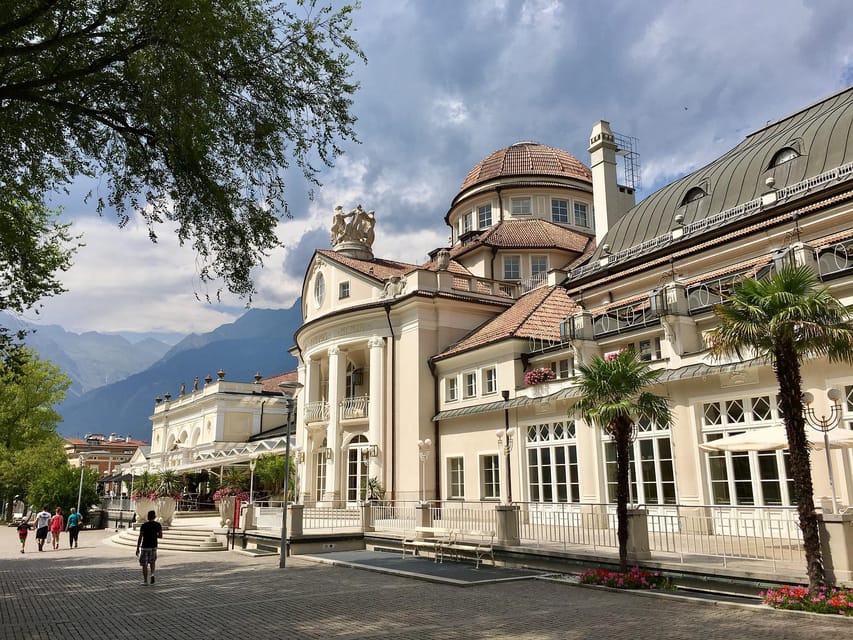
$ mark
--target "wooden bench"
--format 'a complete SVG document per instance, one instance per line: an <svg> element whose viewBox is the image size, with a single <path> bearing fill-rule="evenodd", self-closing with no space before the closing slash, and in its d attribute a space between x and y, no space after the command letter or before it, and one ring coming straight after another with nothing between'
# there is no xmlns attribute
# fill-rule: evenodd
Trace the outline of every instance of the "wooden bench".
<svg viewBox="0 0 853 640"><path fill-rule="evenodd" d="M456 533L453 530L444 528L422 527L418 527L412 532L405 534L402 540L402 557L405 558L408 549L413 557L418 554L421 550L432 551L436 562L443 561L443 552L445 548L454 542Z"/></svg>
<svg viewBox="0 0 853 640"><path fill-rule="evenodd" d="M467 556L475 558L475 569L479 568L479 565L485 557L490 557L493 566L495 564L494 553L493 549L495 532L491 531L474 531L457 532L449 543L442 547L442 553L446 553L453 559L457 560L462 556Z"/></svg>

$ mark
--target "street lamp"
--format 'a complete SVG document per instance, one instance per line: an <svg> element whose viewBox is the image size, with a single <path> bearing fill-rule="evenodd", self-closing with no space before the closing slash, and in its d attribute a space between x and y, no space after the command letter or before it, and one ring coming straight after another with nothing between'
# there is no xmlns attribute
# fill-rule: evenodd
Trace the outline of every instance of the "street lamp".
<svg viewBox="0 0 853 640"><path fill-rule="evenodd" d="M283 491L282 520L280 547L280 556L279 567L284 569L286 565L287 545L287 521L288 503L287 498L289 487L290 455L290 446L293 429L295 422L294 410L295 406L295 397L304 385L297 381L285 381L278 384L283 393L290 393L286 398L287 414L287 429L285 453L285 469Z"/></svg>
<svg viewBox="0 0 853 640"><path fill-rule="evenodd" d="M80 452L79 456L80 476L78 494L77 506L76 510L79 515L80 511L80 507L82 494L83 479L85 467L84 465L86 456L97 455L106 455L111 452L105 451L89 451L87 452Z"/></svg>
<svg viewBox="0 0 853 640"><path fill-rule="evenodd" d="M507 480L507 504L512 504L511 471L511 460L510 455L513 445L512 433L509 424L509 405L508 407L509 394L509 390L502 390L502 395L504 402L505 426L503 429L497 429L496 434L499 448L503 445L505 457L505 464Z"/></svg>
<svg viewBox="0 0 853 640"><path fill-rule="evenodd" d="M811 406L815 397L809 392L803 392L802 399L804 404L803 413L806 422L813 428L823 433L824 441L824 447L832 496L833 512L838 513L837 498L830 452L829 432L838 426L842 411L842 407L840 401L842 397L841 391L835 388L827 389L827 398L832 402L829 415L817 416Z"/></svg>
<svg viewBox="0 0 853 640"><path fill-rule="evenodd" d="M432 443L431 439L428 438L418 441L419 454L418 454L421 466L421 503L426 504L425 495L425 464L429 456Z"/></svg>
<svg viewBox="0 0 853 640"><path fill-rule="evenodd" d="M254 473L256 466L256 459L252 459L249 461L250 475L250 504L254 504L253 495L253 487Z"/></svg>

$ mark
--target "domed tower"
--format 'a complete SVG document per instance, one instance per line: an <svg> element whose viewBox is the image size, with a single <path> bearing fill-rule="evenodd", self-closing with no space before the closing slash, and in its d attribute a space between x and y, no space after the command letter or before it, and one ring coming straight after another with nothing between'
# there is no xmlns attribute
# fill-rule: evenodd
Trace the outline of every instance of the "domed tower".
<svg viewBox="0 0 853 640"><path fill-rule="evenodd" d="M516 281L542 279L547 272L564 266L583 251L594 236L594 220L592 208L592 175L589 168L568 152L534 142L518 142L493 153L475 165L468 173L445 218L452 231L452 256L476 275L487 278Z"/></svg>

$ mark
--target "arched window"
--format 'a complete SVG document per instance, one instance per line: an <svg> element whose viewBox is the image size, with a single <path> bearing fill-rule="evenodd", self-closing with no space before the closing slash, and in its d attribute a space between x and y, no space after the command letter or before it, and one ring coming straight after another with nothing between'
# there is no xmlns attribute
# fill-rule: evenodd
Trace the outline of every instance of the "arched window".
<svg viewBox="0 0 853 640"><path fill-rule="evenodd" d="M322 273L318 273L315 280L314 292L315 296L315 301L318 307L322 305L324 299L325 291L325 281L324 277Z"/></svg>
<svg viewBox="0 0 853 640"><path fill-rule="evenodd" d="M681 207L691 202L701 199L707 195L705 191L700 187L693 187L686 193L681 203Z"/></svg>
<svg viewBox="0 0 853 640"><path fill-rule="evenodd" d="M772 168L793 160L801 155L792 147L784 147L774 154L773 158L772 158L768 168Z"/></svg>

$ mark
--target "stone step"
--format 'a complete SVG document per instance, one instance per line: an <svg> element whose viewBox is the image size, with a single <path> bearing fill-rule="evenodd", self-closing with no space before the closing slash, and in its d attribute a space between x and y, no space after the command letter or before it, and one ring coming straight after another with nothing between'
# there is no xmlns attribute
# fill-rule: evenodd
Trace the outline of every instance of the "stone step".
<svg viewBox="0 0 853 640"><path fill-rule="evenodd" d="M158 549L169 550L192 551L222 551L227 550L226 545L217 539L211 530L164 529L163 538L158 541ZM139 532L135 529L125 529L111 538L112 542L125 546L136 547Z"/></svg>

